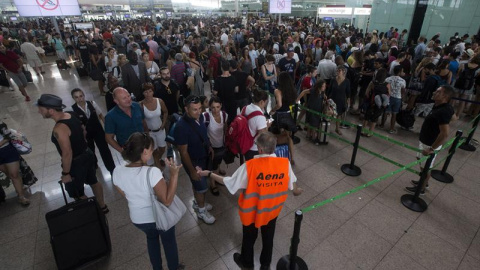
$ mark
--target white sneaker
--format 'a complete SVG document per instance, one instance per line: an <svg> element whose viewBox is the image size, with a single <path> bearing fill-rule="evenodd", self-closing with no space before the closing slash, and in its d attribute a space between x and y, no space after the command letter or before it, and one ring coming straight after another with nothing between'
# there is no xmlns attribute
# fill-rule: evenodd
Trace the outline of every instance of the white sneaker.
<svg viewBox="0 0 480 270"><path fill-rule="evenodd" d="M206 224L212 224L216 221L215 217L211 215L208 211L208 210L203 211L205 212L197 212L197 216L198 218L203 220Z"/></svg>
<svg viewBox="0 0 480 270"><path fill-rule="evenodd" d="M196 201L194 199L193 201L192 208L196 211L198 212L199 208L199 207ZM209 211L213 209L213 206L211 204L207 203L206 202L204 206L207 211Z"/></svg>

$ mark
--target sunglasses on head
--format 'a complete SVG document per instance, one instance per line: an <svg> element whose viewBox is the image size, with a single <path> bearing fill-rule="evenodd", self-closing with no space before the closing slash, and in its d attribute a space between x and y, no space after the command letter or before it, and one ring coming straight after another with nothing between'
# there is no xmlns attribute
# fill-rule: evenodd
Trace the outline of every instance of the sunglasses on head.
<svg viewBox="0 0 480 270"><path fill-rule="evenodd" d="M186 103L189 104L194 103L198 103L200 102L200 98L196 96L193 97L188 99L187 98Z"/></svg>

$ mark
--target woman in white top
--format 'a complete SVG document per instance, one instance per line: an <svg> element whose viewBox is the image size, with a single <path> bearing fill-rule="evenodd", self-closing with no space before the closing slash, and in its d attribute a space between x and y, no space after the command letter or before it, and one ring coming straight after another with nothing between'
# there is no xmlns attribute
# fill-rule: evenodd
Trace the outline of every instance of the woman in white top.
<svg viewBox="0 0 480 270"><path fill-rule="evenodd" d="M154 87L152 83L143 83L143 94L145 98L140 103L144 111L145 120L149 129L149 135L153 138L154 144L154 150L153 154L155 167L156 166L160 169L160 160L165 151L166 144L165 139L166 137L165 126L167 122L168 112L167 107L161 99L153 97L154 91Z"/></svg>
<svg viewBox="0 0 480 270"><path fill-rule="evenodd" d="M177 189L178 173L182 165L176 166L173 160L165 160L166 166L169 166L170 178L168 183L164 178L162 173L159 168L146 166L146 162L152 157L154 142L152 138L144 133L135 132L129 138L122 153L122 157L129 163L124 166L117 166L114 171L115 186L119 192L127 199L131 221L134 225L145 233L147 237L147 244L149 256L153 269L162 269L162 262L159 235L163 244L169 270L183 269L184 265L179 265L178 252L175 234L175 226L166 231L161 231L156 228L151 198L151 191L147 182L149 180L154 193L158 201L168 207L173 201Z"/></svg>
<svg viewBox="0 0 480 270"><path fill-rule="evenodd" d="M107 49L107 54L105 57L105 63L106 69L108 72L112 72L112 71L118 64L118 56L114 48L111 48Z"/></svg>
<svg viewBox="0 0 480 270"><path fill-rule="evenodd" d="M147 72L152 81L153 80L160 78L159 72L160 70L158 66L154 61L150 61L149 58L149 53L145 52L143 52L142 55L142 59L146 66Z"/></svg>
<svg viewBox="0 0 480 270"><path fill-rule="evenodd" d="M255 137L259 134L268 131L268 127L270 127L271 123L267 121L264 115L264 112L268 103L268 95L266 91L261 91L256 88L253 92L252 103L245 107L245 114L248 118L248 115L257 111L261 113L258 116L254 116L249 119L248 120L248 125L252 136ZM245 160L247 161L251 159L258 154L258 149L256 144L254 143L250 149L245 155Z"/></svg>
<svg viewBox="0 0 480 270"><path fill-rule="evenodd" d="M226 175L226 172L220 168L220 163L222 162L225 151L224 139L226 133L228 116L226 112L222 111L222 105L221 101L218 97L214 96L209 100L209 105L210 111L203 113L205 124L207 128L207 132L211 145L213 149L214 153L213 159L211 163L211 171L217 171L218 169L218 174L222 175ZM219 192L216 186L216 182L210 178L210 189L213 195L218 196Z"/></svg>

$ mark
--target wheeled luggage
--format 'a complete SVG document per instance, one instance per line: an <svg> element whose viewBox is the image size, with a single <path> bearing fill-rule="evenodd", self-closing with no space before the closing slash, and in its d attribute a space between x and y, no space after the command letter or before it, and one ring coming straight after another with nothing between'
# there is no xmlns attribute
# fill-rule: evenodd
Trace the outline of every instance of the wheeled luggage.
<svg viewBox="0 0 480 270"><path fill-rule="evenodd" d="M109 254L111 250L111 245L107 220L99 205L95 197L68 203L61 180L60 183L66 205L56 210L46 213L46 219L50 233L50 240L55 259L58 269L73 269Z"/></svg>

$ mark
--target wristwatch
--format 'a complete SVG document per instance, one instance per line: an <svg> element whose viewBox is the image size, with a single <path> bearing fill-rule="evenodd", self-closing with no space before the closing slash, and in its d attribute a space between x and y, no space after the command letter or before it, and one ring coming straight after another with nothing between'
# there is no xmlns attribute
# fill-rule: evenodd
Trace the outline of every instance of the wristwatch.
<svg viewBox="0 0 480 270"><path fill-rule="evenodd" d="M62 176L70 175L70 172L62 172L64 171L61 172Z"/></svg>

